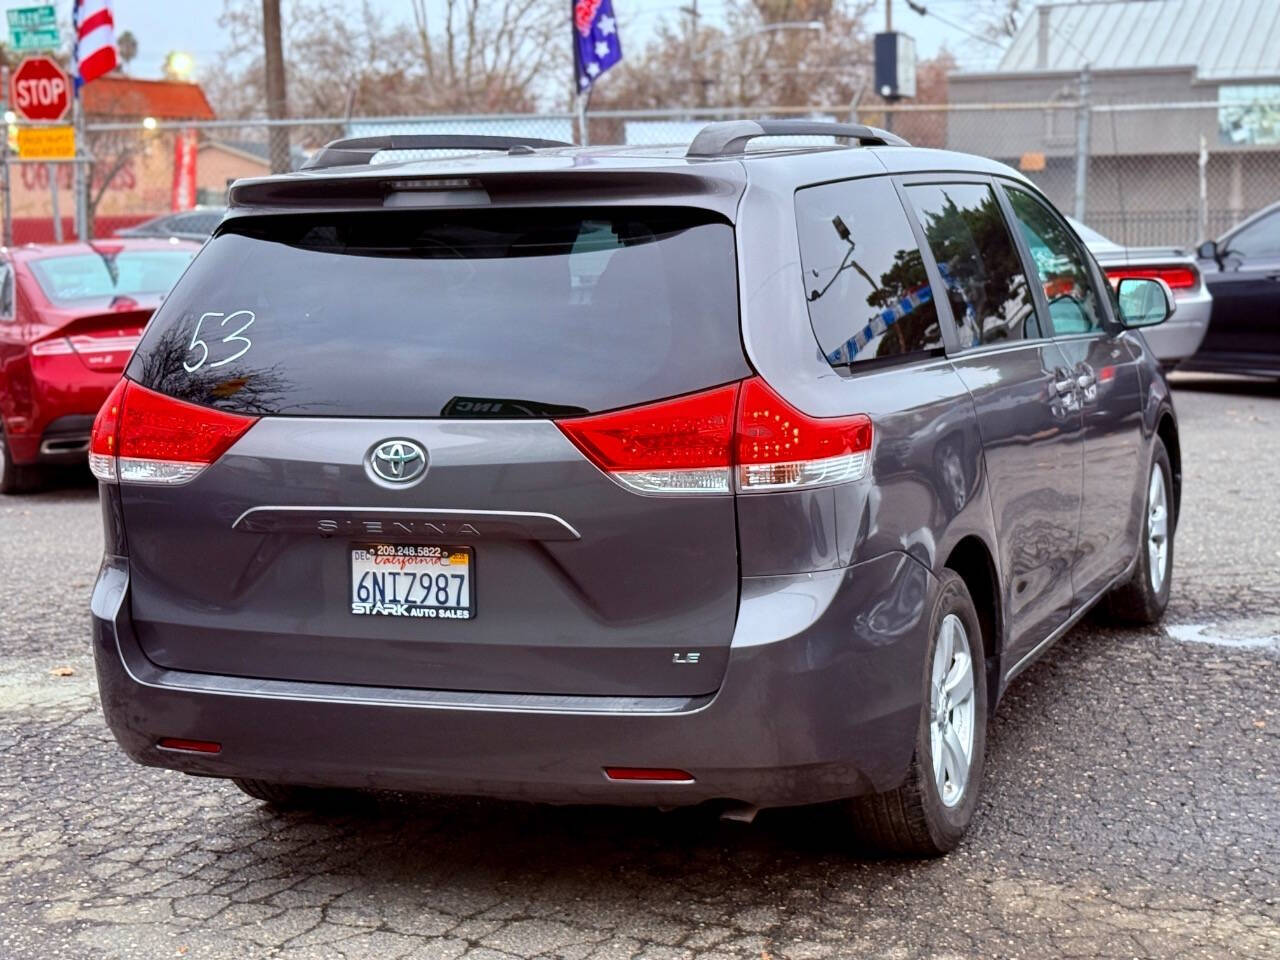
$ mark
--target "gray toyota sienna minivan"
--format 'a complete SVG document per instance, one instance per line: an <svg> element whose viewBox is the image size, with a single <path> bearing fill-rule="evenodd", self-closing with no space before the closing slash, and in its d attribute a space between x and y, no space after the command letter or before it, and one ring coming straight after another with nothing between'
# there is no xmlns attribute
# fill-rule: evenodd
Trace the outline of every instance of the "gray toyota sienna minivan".
<svg viewBox="0 0 1280 960"><path fill-rule="evenodd" d="M299 173L236 183L227 216L159 310L93 430L92 466L101 483L107 551L92 598L98 678L107 721L126 753L141 763L235 781L248 794L280 805L306 801L318 788L369 787L581 803L675 806L715 801L739 817L762 807L839 802L851 832L885 851L936 855L956 845L976 809L989 716L1010 681L1099 601L1125 621L1154 622L1168 603L1181 475L1177 425L1167 384L1137 328L1165 320L1173 302L1159 281L1127 278L1113 291L1063 217L1014 169L973 156L911 147L890 134L863 126L767 121L709 124L687 148L579 148L517 138L399 137L336 142ZM446 158L396 160L397 150L444 150Z"/></svg>

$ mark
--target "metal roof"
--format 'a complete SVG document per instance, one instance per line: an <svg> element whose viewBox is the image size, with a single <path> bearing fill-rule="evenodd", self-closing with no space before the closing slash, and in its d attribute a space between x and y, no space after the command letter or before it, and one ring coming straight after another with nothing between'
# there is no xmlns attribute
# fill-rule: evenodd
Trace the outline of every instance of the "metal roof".
<svg viewBox="0 0 1280 960"><path fill-rule="evenodd" d="M1280 2L1276 0L1125 0L1121 2L1084 2L1041 5L1029 14L1000 62L999 72L1074 71L1087 63L1094 69L1193 67L1200 80L1233 81L1280 77ZM1042 43L1041 31L1047 29L1047 43Z"/></svg>

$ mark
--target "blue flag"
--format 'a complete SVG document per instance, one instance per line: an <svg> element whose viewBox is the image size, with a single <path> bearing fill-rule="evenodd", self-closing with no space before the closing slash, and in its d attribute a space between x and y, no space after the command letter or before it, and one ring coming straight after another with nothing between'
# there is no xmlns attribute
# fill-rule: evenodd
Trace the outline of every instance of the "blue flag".
<svg viewBox="0 0 1280 960"><path fill-rule="evenodd" d="M622 54L611 0L571 0L575 57L575 68L579 93L586 93L601 75L620 61Z"/></svg>

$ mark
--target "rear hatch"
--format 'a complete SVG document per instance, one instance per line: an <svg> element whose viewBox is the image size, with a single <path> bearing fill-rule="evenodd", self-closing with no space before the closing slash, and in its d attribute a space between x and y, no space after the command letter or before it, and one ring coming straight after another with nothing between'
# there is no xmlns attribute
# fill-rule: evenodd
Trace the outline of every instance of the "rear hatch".
<svg viewBox="0 0 1280 960"><path fill-rule="evenodd" d="M416 688L615 696L696 695L718 688L735 622L739 583L733 495L651 496L623 487L588 460L555 420L646 405L749 376L740 341L733 229L716 214L688 207L528 208L285 214L232 218L205 247L148 327L126 375L155 394L210 410L260 418L222 456L187 483L121 484L132 575L132 613L142 648L159 666L228 675Z"/></svg>

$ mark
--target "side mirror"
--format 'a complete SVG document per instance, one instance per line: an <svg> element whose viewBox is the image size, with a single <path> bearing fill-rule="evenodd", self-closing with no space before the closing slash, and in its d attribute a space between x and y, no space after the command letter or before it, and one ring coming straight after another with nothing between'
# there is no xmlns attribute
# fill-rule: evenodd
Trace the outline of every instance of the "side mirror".
<svg viewBox="0 0 1280 960"><path fill-rule="evenodd" d="M1195 251L1197 258L1204 260L1216 260L1218 255L1217 243L1213 240L1207 240L1198 246Z"/></svg>
<svg viewBox="0 0 1280 960"><path fill-rule="evenodd" d="M1153 326L1162 323L1174 314L1176 306L1171 290L1165 281L1157 278L1144 278L1126 277L1119 281L1116 290L1120 308L1120 320L1123 326L1130 329Z"/></svg>

